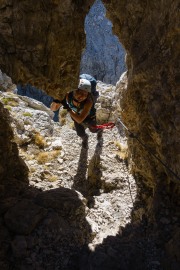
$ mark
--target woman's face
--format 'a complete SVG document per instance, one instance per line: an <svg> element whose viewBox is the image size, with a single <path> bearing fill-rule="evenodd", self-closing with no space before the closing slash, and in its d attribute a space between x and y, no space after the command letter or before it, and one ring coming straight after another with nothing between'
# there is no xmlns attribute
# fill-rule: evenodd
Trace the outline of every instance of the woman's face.
<svg viewBox="0 0 180 270"><path fill-rule="evenodd" d="M74 90L74 94L73 94L75 99L80 102L85 100L87 98L88 94L88 92L84 90L78 89L75 91Z"/></svg>

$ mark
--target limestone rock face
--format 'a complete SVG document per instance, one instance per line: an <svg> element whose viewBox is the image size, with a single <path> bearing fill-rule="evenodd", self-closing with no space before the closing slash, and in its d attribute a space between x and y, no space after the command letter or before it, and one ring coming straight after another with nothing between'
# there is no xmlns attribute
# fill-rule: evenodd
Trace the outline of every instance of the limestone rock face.
<svg viewBox="0 0 180 270"><path fill-rule="evenodd" d="M97 121L101 124L110 121L113 109L112 110L112 106L114 99L114 94L115 86L109 84L105 84L99 81L98 81L97 85L97 89L99 92L99 96L95 105L96 111Z"/></svg>
<svg viewBox="0 0 180 270"><path fill-rule="evenodd" d="M86 42L86 47L83 53L81 61L81 73L88 73L97 76L97 79L105 83L115 85L119 78L122 73L126 70L125 61L125 51L118 39L112 32L112 24L106 17L106 10L101 0L96 0L94 4L87 15L85 20Z"/></svg>
<svg viewBox="0 0 180 270"><path fill-rule="evenodd" d="M125 123L131 131L138 135L144 144L176 173L180 175L179 136L180 125L178 101L179 97L177 71L178 63L178 40L177 36L178 14L178 1L169 1L161 2L152 1L147 3L142 1L132 1L129 3L126 1L104 1L109 16L113 23L115 32L125 47L128 54L127 58L128 72L128 89L124 94L121 102L123 119ZM129 145L134 163L134 170L144 176L148 180L148 185L154 187L158 178L166 178L175 182L178 180L161 164L145 151L145 149L135 140L129 139Z"/></svg>
<svg viewBox="0 0 180 270"><path fill-rule="evenodd" d="M16 84L19 81L25 83L29 82L39 88L43 89L52 94L57 94L75 87L76 87L82 50L85 44L84 23L84 19L88 11L89 7L93 1L62 1L51 0L45 1L12 1L2 0L0 6L1 19L0 28L0 64L2 71L11 77Z"/></svg>
<svg viewBox="0 0 180 270"><path fill-rule="evenodd" d="M140 180L140 185L144 185L150 193L143 198L141 195L141 200L147 207L146 215L155 222L159 223L157 216L161 208L159 202L165 200L164 196L159 196L160 191L169 193L174 203L172 207L174 212L178 213L180 167L180 157L179 153L180 145L179 135L180 125L178 76L177 75L179 63L178 50L178 26L179 22L178 9L179 2L170 0L164 1L153 1L147 2L138 0L129 2L124 0L120 1L114 0L111 1L103 0L109 17L113 23L115 32L124 46L127 52L128 82L127 89L123 94L121 101L122 117L124 122L131 132L137 135L140 141L168 167L166 167L145 150L145 148L135 139L129 138L128 142L133 169L136 174L143 176ZM170 256L166 261L176 260L175 255L172 256L170 245L176 249L173 254L176 254L179 239L173 236L171 243L167 248L167 252ZM172 269L175 267L170 264L164 269ZM162 204L169 205L167 201ZM162 225L159 226L160 230L162 230ZM171 170L177 175L175 177ZM165 238L167 242L166 234Z"/></svg>
<svg viewBox="0 0 180 270"><path fill-rule="evenodd" d="M16 90L16 85L12 83L12 82L11 78L4 73L2 73L1 69L0 71L0 91L16 91L17 89Z"/></svg>

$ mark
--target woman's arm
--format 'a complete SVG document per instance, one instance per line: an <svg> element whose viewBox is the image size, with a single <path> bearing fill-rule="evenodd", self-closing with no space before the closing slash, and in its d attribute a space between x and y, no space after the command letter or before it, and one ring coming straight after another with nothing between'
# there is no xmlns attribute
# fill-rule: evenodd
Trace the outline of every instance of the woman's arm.
<svg viewBox="0 0 180 270"><path fill-rule="evenodd" d="M80 114L77 113L72 110L69 111L69 112L71 116L76 122L80 124L80 122L81 124L88 115L92 107L93 103L91 99L87 99L87 102L86 102L82 111Z"/></svg>
<svg viewBox="0 0 180 270"><path fill-rule="evenodd" d="M57 103L53 101L50 106L50 108L52 111L56 111L63 105L61 103Z"/></svg>
<svg viewBox="0 0 180 270"><path fill-rule="evenodd" d="M62 103L64 99L62 100L57 99L53 99L53 101L50 106L50 109L53 111L57 111L62 105Z"/></svg>

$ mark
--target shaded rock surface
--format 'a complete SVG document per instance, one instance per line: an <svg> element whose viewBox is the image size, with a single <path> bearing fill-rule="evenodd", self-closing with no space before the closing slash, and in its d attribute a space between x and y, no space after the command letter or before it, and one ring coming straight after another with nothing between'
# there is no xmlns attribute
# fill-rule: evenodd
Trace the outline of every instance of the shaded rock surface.
<svg viewBox="0 0 180 270"><path fill-rule="evenodd" d="M36 88L29 84L25 85L18 84L17 87L17 94L24 96L26 96L37 100L41 102L47 106L49 109L51 102L52 104L53 98L53 97L48 95L42 90ZM54 121L58 121L58 115L59 111L55 112L54 111L54 115L53 119Z"/></svg>
<svg viewBox="0 0 180 270"><path fill-rule="evenodd" d="M127 59L128 69L128 87L127 91L123 92L123 97L121 101L122 113L124 121L127 125L134 133L138 134L141 140L148 145L152 152L156 153L160 159L178 175L180 175L179 166L180 162L178 148L179 150L179 121L177 120L179 117L178 107L179 93L177 85L177 37L176 27L178 22L178 1L167 1L164 3L160 2L156 5L154 1L148 4L139 1L128 4L125 0L118 3L118 1L104 1L106 7L110 18L114 24L115 33L120 36L120 40L124 45L128 53ZM156 186L156 174L159 178L164 177L169 181L178 182L169 171L164 168L156 161L151 159L135 140L129 140L129 145L133 160L135 161L134 170L141 173L149 182L149 186ZM156 163L156 170L153 169ZM156 35L151 34L156 31ZM151 23L156 20L156 23Z"/></svg>
<svg viewBox="0 0 180 270"><path fill-rule="evenodd" d="M45 107L50 107L50 105L52 102L53 98L47 95L45 92L30 85L24 85L26 86L21 85L17 85L17 94L24 96L26 96L37 100L41 102L47 106Z"/></svg>
<svg viewBox="0 0 180 270"><path fill-rule="evenodd" d="M85 45L84 22L85 17L88 12L90 6L94 1L61 1L59 2L55 0L41 1L34 2L33 0L29 1L17 2L2 0L0 4L1 16L0 33L0 66L3 72L12 77L17 85L18 82L34 84L38 89L43 89L52 94L57 95L68 90L70 87L75 88L77 84L78 80L79 69L82 50Z"/></svg>

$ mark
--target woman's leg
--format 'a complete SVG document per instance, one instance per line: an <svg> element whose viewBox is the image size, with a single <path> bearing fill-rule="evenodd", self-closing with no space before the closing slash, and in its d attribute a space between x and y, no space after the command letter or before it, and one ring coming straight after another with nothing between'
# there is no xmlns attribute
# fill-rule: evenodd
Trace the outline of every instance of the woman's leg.
<svg viewBox="0 0 180 270"><path fill-rule="evenodd" d="M103 131L102 129L97 129L92 127L97 125L96 118L97 117L94 118L88 122L88 126L89 130L93 133L97 133L97 138L98 140L101 139Z"/></svg>
<svg viewBox="0 0 180 270"><path fill-rule="evenodd" d="M85 129L83 125L79 124L78 123L74 121L74 124L77 135L82 138L85 136L86 136Z"/></svg>
<svg viewBox="0 0 180 270"><path fill-rule="evenodd" d="M87 122L87 126L92 133L96 133L97 131L98 130L92 127L95 126L97 124L96 121L96 117L93 118L88 120Z"/></svg>
<svg viewBox="0 0 180 270"><path fill-rule="evenodd" d="M83 125L79 124L78 123L74 121L74 123L77 135L80 137L81 137L82 141L82 147L84 148L88 148L88 136L85 131L85 127Z"/></svg>

